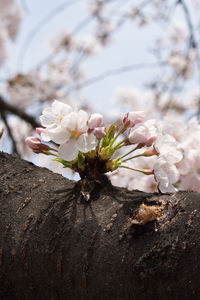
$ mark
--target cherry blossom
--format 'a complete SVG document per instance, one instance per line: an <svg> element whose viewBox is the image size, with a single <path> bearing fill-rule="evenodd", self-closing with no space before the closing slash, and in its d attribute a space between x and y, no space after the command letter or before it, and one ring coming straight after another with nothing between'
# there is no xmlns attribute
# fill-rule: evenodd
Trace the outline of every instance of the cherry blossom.
<svg viewBox="0 0 200 300"><path fill-rule="evenodd" d="M42 123L45 128L40 127L36 128L36 132L42 137L44 141L52 141L58 144L58 149L53 149L46 145L41 143L39 138L30 137L25 140L28 146L36 153L50 154L56 156L56 160L65 166L79 172L80 176L98 176L101 172L105 173L110 171L114 171L119 168L128 169L120 172L121 174L133 171L140 174L130 180L130 174L128 180L123 181L130 188L135 188L137 184L144 191L144 182L150 191L156 190L157 186L161 192L175 192L174 184L179 180L180 176L179 172L175 164L183 165L181 161L183 157L183 151L174 137L169 134L162 134L167 131L167 127L163 125L161 121L158 122L154 119L143 121L146 116L143 111L128 112L121 122L121 127L118 129L115 123L111 124L108 128L100 126L103 124L103 116L98 113L94 113L89 116L87 112L83 110L73 110L71 106L55 100L50 107L45 108L40 118ZM150 176L152 179L146 179L140 183L141 174ZM119 136L128 132L128 137L129 143L127 143L127 137L123 138ZM199 129L194 121L190 126ZM138 159L141 163L144 158L142 167L138 167ZM133 149L132 144L137 144ZM51 149L55 153L49 152ZM136 158L136 164L133 162Z"/></svg>
<svg viewBox="0 0 200 300"><path fill-rule="evenodd" d="M155 126L155 120L149 120L147 121L138 125L138 126L131 129L128 138L130 142L130 143L135 144L146 143L148 144L150 139L152 139L152 137L156 136L157 132L157 128Z"/></svg>
<svg viewBox="0 0 200 300"><path fill-rule="evenodd" d="M14 0L10 0L4 1L5 0L0 0L0 24L1 28L0 35L0 65L5 61L8 56L8 52L7 43L9 39L14 40L18 32L20 23L22 18L22 13L19 6L18 5Z"/></svg>
<svg viewBox="0 0 200 300"><path fill-rule="evenodd" d="M98 139L104 138L106 136L105 127L96 127L93 131L93 133L96 137Z"/></svg>
<svg viewBox="0 0 200 300"><path fill-rule="evenodd" d="M137 124L143 122L146 116L145 112L143 111L138 111L134 112L129 112L124 116L123 121L124 125L130 127L132 127Z"/></svg>
<svg viewBox="0 0 200 300"><path fill-rule="evenodd" d="M83 36L78 39L76 43L76 49L81 52L85 55L88 56L96 54L99 49L99 48L95 39L90 36Z"/></svg>
<svg viewBox="0 0 200 300"><path fill-rule="evenodd" d="M169 162L166 157L162 156L158 158L154 165L154 174L156 181L158 184L159 190L163 193L173 193L177 191L175 187L172 185L174 184L178 181L179 177L179 173L178 170L175 165Z"/></svg>
<svg viewBox="0 0 200 300"><path fill-rule="evenodd" d="M43 140L48 142L48 141L52 140L54 142L59 144L64 142L69 139L70 134L61 126L61 123L64 117L66 117L71 111L72 113L72 108L68 105L63 103L56 100L52 103L52 106L50 107L45 108L41 117L40 118L41 122L44 127L46 127L46 130L41 133L41 136Z"/></svg>
<svg viewBox="0 0 200 300"><path fill-rule="evenodd" d="M157 152L160 155L158 156L163 156L167 157L168 162L174 164L180 161L183 157L182 151L178 149L178 145L175 139L175 138L168 134L164 135L159 134L154 144L154 147Z"/></svg>
<svg viewBox="0 0 200 300"><path fill-rule="evenodd" d="M103 117L102 115L98 113L95 113L91 115L87 123L89 129L93 130L94 129L97 127L101 127L103 124Z"/></svg>
<svg viewBox="0 0 200 300"><path fill-rule="evenodd" d="M41 132L41 136L45 142L51 140L56 143L60 144L58 151L59 156L63 159L70 161L75 159L80 151L84 153L94 149L96 146L97 142L96 138L93 133L88 133L88 113L82 110L77 111L72 111L72 108L68 105L55 100L51 107L44 109L41 119L42 125L47 128Z"/></svg>

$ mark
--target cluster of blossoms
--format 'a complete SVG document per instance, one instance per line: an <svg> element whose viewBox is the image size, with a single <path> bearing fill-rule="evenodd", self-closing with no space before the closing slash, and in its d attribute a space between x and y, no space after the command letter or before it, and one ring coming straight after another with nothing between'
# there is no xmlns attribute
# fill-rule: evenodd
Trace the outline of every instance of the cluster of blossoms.
<svg viewBox="0 0 200 300"><path fill-rule="evenodd" d="M162 136L170 136L177 141L178 148L184 156L176 165L179 174L179 178L175 186L180 190L190 190L200 192L200 161L199 157L200 137L200 125L196 117L191 118L187 123L184 116L174 112L169 112L159 123L159 127L162 132ZM134 173L127 169L119 169L112 175L111 179L113 184L122 186L127 188L131 190L134 189L138 189L147 192L153 192L157 191L157 183L153 177L151 176L142 177L140 173ZM147 159L143 157L139 157L133 161L129 161L129 166L135 168L154 168L157 160L157 156L153 156ZM170 154L169 147L168 149Z"/></svg>
<svg viewBox="0 0 200 300"><path fill-rule="evenodd" d="M136 171L147 175L151 175L157 181L158 189L162 192L176 192L175 184L179 181L179 173L176 164L182 160L183 156L182 152L178 147L176 139L171 134L165 134L163 129L159 122L153 119L147 120L144 111L128 112L121 121L121 126L119 127L114 123L107 128L103 125L103 116L98 113L94 113L89 116L87 112L82 110L75 111L68 105L55 100L50 107L45 108L41 117L40 117L43 128L37 128L36 131L41 137L46 142L52 141L58 145L57 149L51 147L41 142L40 138L36 137L30 137L26 138L26 142L31 149L36 153L42 153L55 156L55 160L67 167L79 173L81 177L98 178L101 174L114 171L120 168ZM129 162L140 157L147 158L156 156L152 169L141 169L129 167Z"/></svg>
<svg viewBox="0 0 200 300"><path fill-rule="evenodd" d="M14 0L0 0L0 24L1 28L0 33L0 65L3 64L6 59L8 55L8 49L7 44L8 40L14 40L18 32L20 23L21 22L22 14L20 9L17 3L16 4Z"/></svg>

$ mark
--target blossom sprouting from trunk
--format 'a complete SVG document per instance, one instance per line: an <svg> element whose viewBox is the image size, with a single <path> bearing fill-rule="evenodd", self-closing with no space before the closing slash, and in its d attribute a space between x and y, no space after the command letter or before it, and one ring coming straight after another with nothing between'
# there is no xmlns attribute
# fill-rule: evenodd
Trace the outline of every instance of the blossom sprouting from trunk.
<svg viewBox="0 0 200 300"><path fill-rule="evenodd" d="M87 112L83 110L75 111L68 105L55 100L50 107L45 108L40 118L43 126L35 131L41 136L44 141L57 143L59 148L55 149L41 143L39 138L30 137L25 140L28 145L35 153L50 154L56 156L55 160L61 163L66 167L78 172L81 177L90 177L97 178L100 174L114 171L122 168L138 172L140 174L151 176L151 180L148 180L149 189L153 191L157 187L163 193L176 191L174 184L179 180L179 173L175 164L181 161L183 155L174 137L168 134L163 134L160 126L155 119L144 121L145 115L142 111L131 112L126 114L119 129L114 122L108 128L103 126L103 116L97 112L89 116ZM148 159L153 156L154 164L151 166L145 163L142 169L137 167L128 163L137 158ZM127 148L128 147L127 151L120 153Z"/></svg>

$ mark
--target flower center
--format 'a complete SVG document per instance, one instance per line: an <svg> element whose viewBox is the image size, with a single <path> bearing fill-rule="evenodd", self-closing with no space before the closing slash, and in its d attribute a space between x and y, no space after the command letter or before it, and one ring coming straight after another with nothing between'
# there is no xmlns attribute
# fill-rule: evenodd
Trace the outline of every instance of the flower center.
<svg viewBox="0 0 200 300"><path fill-rule="evenodd" d="M79 132L76 128L76 130L72 130L71 133L72 137L74 137L76 139L82 134L84 133L80 131Z"/></svg>
<svg viewBox="0 0 200 300"><path fill-rule="evenodd" d="M59 122L61 122L63 118L63 114L61 113L57 113L56 116L56 120Z"/></svg>

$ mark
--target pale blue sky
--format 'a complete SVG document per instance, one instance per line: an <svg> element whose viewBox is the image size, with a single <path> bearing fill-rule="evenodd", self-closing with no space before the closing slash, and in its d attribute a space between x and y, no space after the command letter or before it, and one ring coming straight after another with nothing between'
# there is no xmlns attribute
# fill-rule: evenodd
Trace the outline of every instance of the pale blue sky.
<svg viewBox="0 0 200 300"><path fill-rule="evenodd" d="M23 47L26 40L30 33L35 27L42 20L56 7L67 1L56 0L58 1L50 0L46 1L34 0L26 0L28 12L24 12L24 16L16 43L12 47L10 53L10 58L7 65L6 71L8 75L13 71L25 71L34 66L44 57L48 54L48 42L55 34L66 30L68 32L74 29L76 25L84 19L87 15L87 5L91 2L88 0L80 0L75 4L63 10L43 26L34 36L27 49ZM147 49L153 47L153 41L160 31L158 26L153 25L137 29L134 23L128 21L114 36L114 41L93 57L88 60L85 64L86 72L89 78L93 77L105 71L127 65L139 63L149 63L154 62L154 58ZM101 110L109 107L112 94L115 89L122 85L131 85L141 87L144 82L152 78L152 69L140 70L130 72L117 76L111 77L87 87L84 90L85 94L90 101ZM91 32L94 27L92 23L79 33L80 36ZM23 56L21 54L21 49L24 49ZM18 0L19 4L24 1Z"/></svg>

